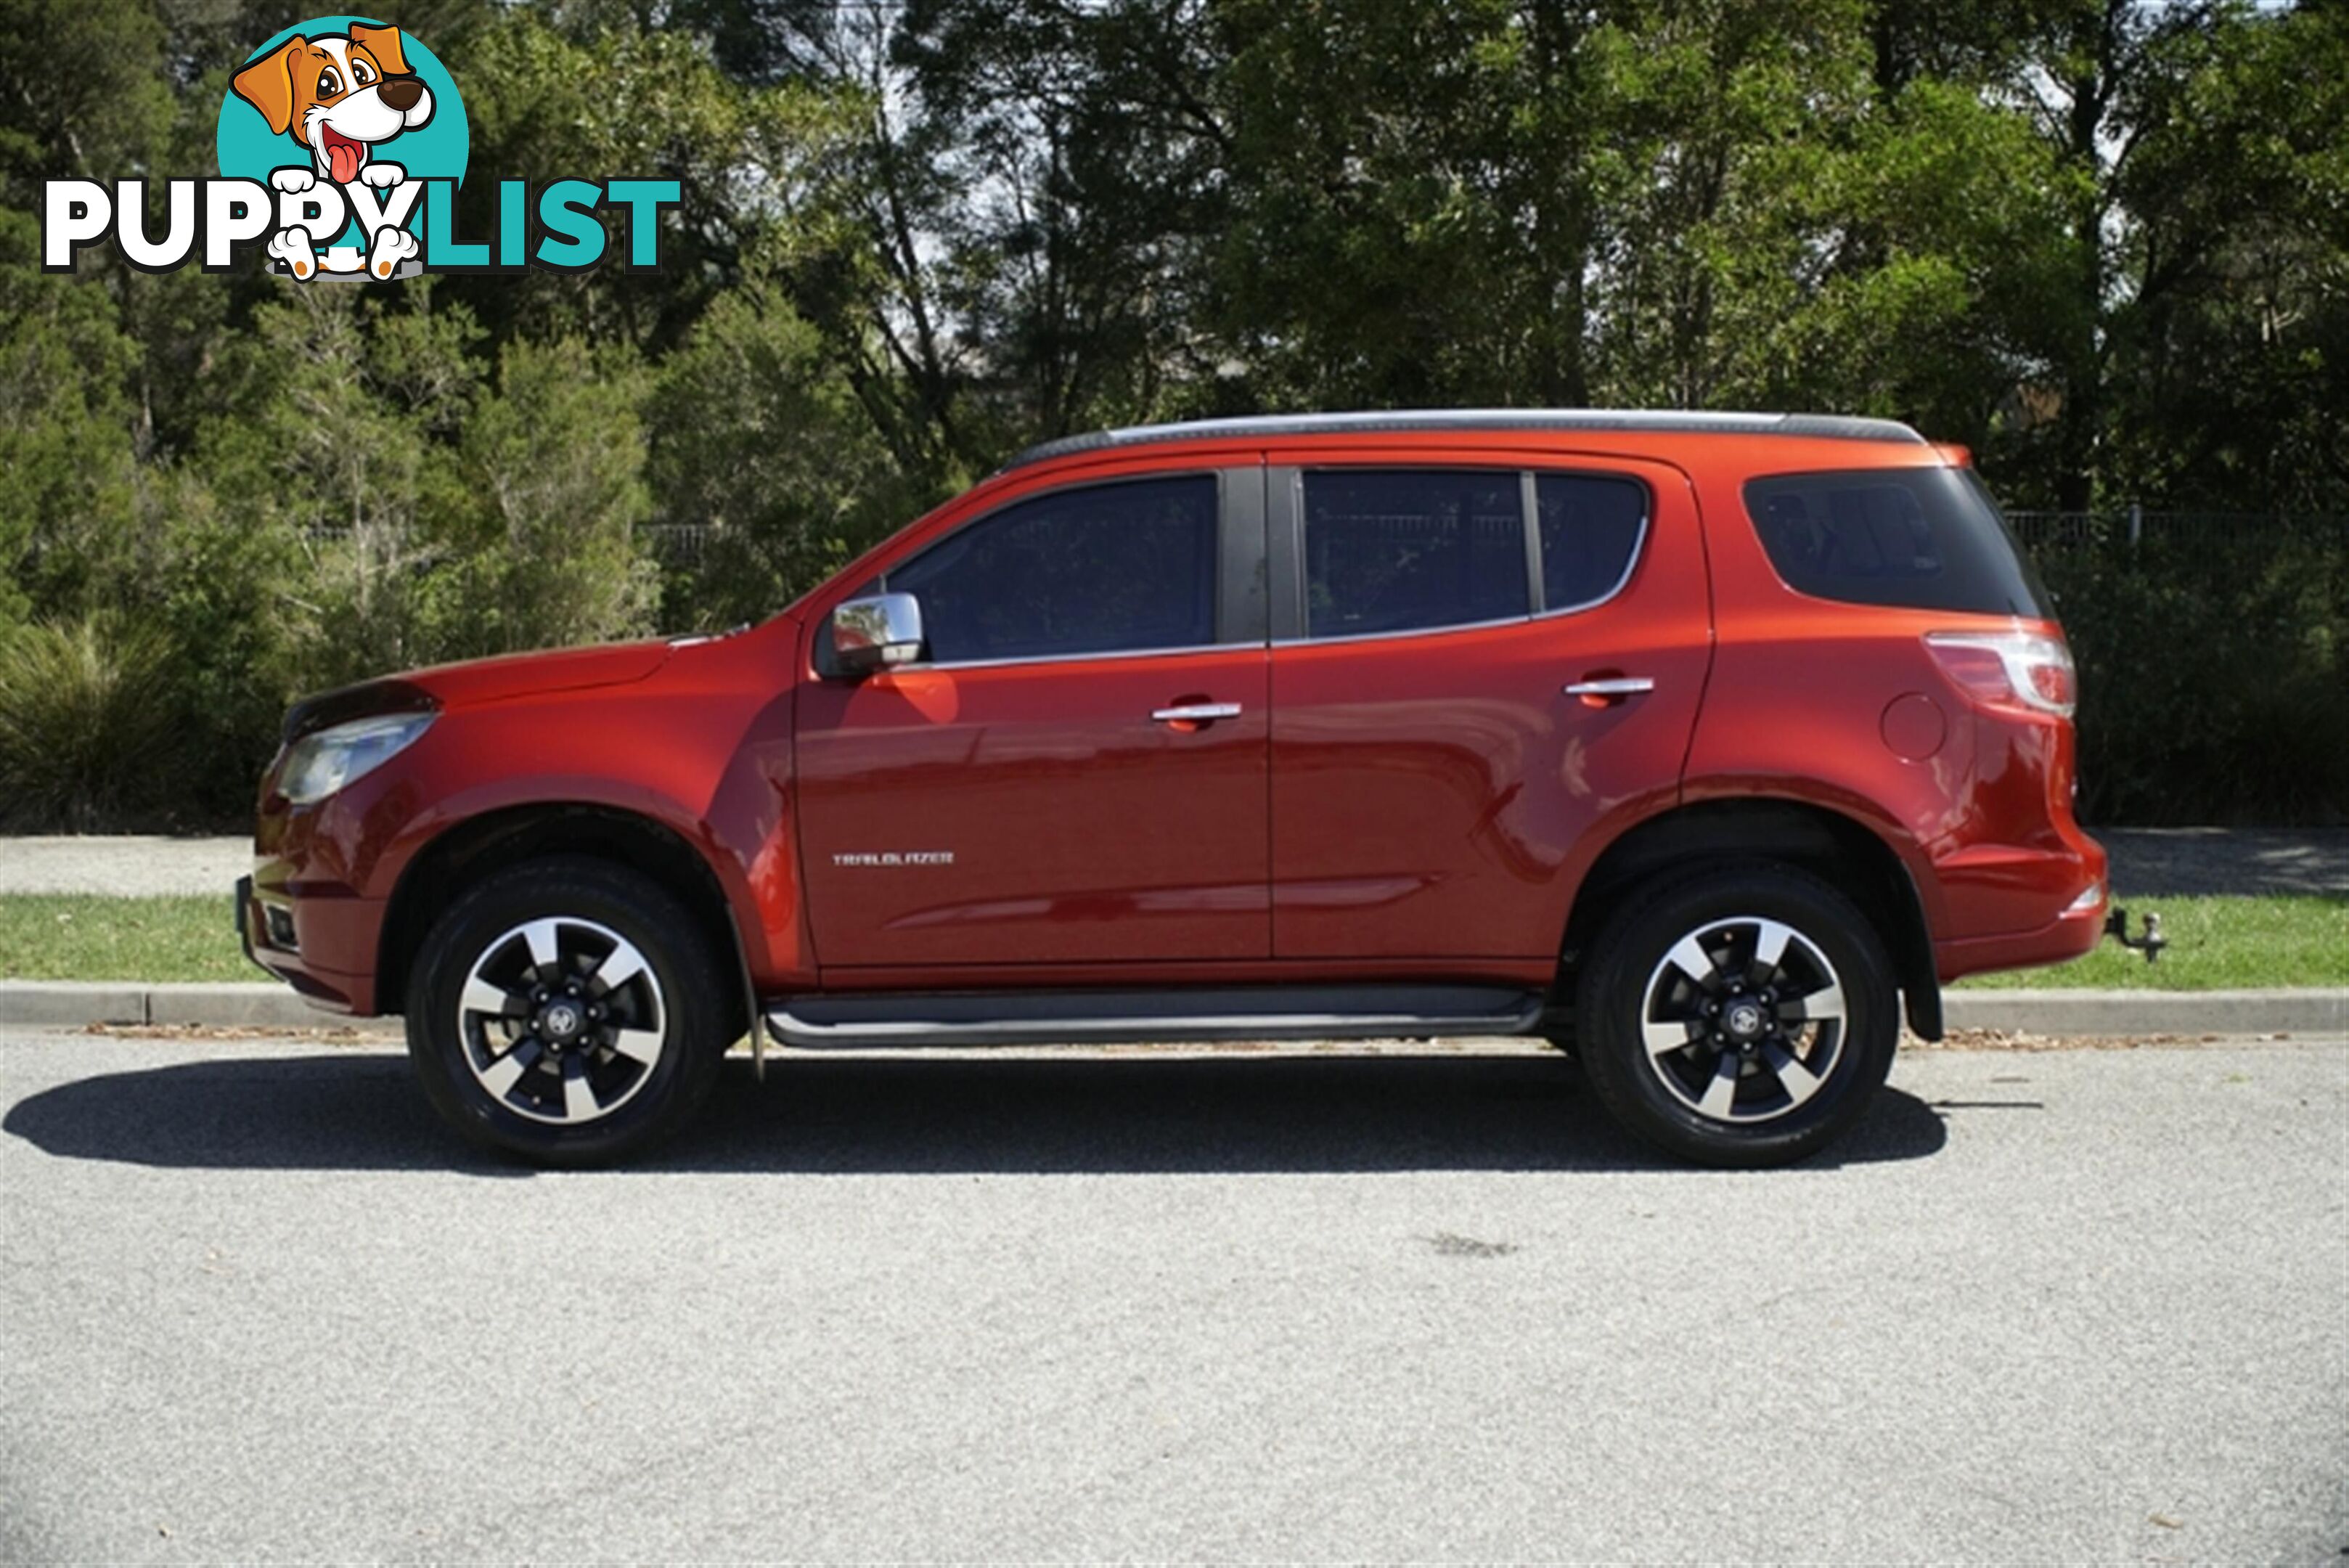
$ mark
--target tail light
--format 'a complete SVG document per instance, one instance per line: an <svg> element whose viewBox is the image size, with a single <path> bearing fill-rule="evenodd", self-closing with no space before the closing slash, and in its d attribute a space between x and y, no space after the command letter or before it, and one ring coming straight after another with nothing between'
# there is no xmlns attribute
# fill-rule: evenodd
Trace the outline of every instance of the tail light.
<svg viewBox="0 0 2349 1568"><path fill-rule="evenodd" d="M2069 717L2076 704L2076 677L2069 650L2060 639L2019 629L2006 632L1938 632L1926 635L1925 642L1943 671L1975 701L1992 707L2015 708Z"/></svg>

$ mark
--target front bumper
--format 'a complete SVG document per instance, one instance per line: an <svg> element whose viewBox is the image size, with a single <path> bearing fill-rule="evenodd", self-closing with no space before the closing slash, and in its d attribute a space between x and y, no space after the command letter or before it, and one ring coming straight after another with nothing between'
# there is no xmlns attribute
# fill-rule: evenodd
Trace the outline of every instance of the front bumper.
<svg viewBox="0 0 2349 1568"><path fill-rule="evenodd" d="M259 913L253 893L254 882L250 875L237 878L233 894L234 915L243 955L247 961L265 969L256 956L253 931L254 917Z"/></svg>
<svg viewBox="0 0 2349 1568"><path fill-rule="evenodd" d="M373 957L383 914L381 901L357 898L340 890L309 889L287 879L285 862L265 859L256 864L256 874L239 878L235 893L235 915L241 944L247 958L324 1012L366 1014L374 1013Z"/></svg>

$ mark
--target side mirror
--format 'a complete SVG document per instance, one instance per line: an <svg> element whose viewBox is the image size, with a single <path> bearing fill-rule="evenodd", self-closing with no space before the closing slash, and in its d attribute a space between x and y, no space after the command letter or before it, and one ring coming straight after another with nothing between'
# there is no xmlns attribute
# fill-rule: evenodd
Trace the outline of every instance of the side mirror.
<svg viewBox="0 0 2349 1568"><path fill-rule="evenodd" d="M924 639L920 605L914 595L900 593L885 593L843 602L831 613L829 635L833 660L841 672L858 677L878 669L907 663L920 658Z"/></svg>

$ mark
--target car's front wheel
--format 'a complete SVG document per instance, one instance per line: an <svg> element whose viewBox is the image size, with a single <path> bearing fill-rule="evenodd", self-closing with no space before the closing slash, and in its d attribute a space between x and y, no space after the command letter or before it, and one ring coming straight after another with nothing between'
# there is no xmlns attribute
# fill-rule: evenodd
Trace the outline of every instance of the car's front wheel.
<svg viewBox="0 0 2349 1568"><path fill-rule="evenodd" d="M634 1154L677 1131L707 1099L730 1034L730 988L689 913L659 885L621 867L568 856L531 862L494 873L460 897L429 932L411 971L405 1019L410 1056L428 1097L450 1125L476 1142L543 1164L595 1165Z"/></svg>
<svg viewBox="0 0 2349 1568"><path fill-rule="evenodd" d="M1899 1032L1898 993L1882 944L1862 912L1840 893L1811 876L1779 867L1754 867L1698 875L1661 887L1620 910L1593 949L1580 977L1576 1013L1584 1066L1602 1100L1626 1127L1674 1153L1705 1164L1748 1167L1782 1164L1813 1154L1857 1119L1889 1072Z"/></svg>

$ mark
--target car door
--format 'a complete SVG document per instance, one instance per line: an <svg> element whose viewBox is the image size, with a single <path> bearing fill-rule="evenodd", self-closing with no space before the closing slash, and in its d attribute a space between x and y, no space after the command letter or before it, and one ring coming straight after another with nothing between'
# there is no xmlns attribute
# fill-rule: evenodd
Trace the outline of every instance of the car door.
<svg viewBox="0 0 2349 1568"><path fill-rule="evenodd" d="M1262 470L1254 466L1063 486L1012 502L955 530L885 572L869 589L915 596L926 635L922 659L859 680L817 679L797 703L797 808L815 953L827 977L857 970L1262 959L1270 953L1267 816L1268 658L1264 616Z"/></svg>
<svg viewBox="0 0 2349 1568"><path fill-rule="evenodd" d="M1676 793L1710 657L1709 609L1693 497L1684 475L1661 463L1548 457L1464 467L1432 450L1423 458L1342 466L1272 454L1272 848L1275 957L1281 959L1526 959L1557 951L1571 886L1609 819L1639 815Z"/></svg>

